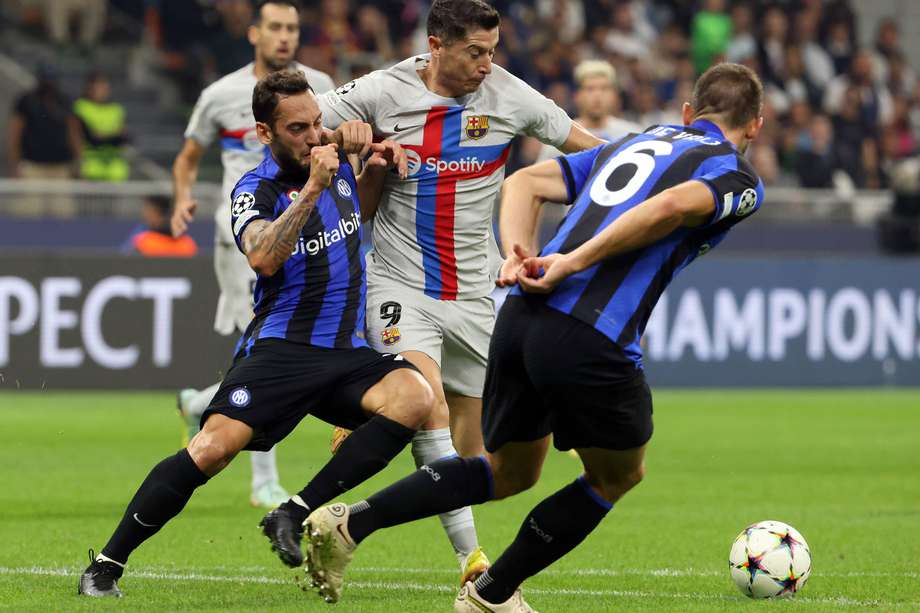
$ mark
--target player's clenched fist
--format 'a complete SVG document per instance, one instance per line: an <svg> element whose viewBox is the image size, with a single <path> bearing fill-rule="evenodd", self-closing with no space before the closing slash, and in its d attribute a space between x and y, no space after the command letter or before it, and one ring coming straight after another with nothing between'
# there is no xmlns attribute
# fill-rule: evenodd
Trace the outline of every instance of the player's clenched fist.
<svg viewBox="0 0 920 613"><path fill-rule="evenodd" d="M362 157L366 156L373 142L373 133L370 125L360 120L351 120L343 123L334 131L334 142L338 144L346 154L356 154Z"/></svg>
<svg viewBox="0 0 920 613"><path fill-rule="evenodd" d="M319 190L322 190L329 186L334 175L338 172L339 166L338 145L334 144L313 147L310 153L311 164L310 171L310 177L307 183L308 188L313 187Z"/></svg>

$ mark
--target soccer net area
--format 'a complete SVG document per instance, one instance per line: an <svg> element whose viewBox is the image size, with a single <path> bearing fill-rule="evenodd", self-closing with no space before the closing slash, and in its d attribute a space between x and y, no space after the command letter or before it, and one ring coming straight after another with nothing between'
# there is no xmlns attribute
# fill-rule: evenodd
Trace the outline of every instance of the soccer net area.
<svg viewBox="0 0 920 613"><path fill-rule="evenodd" d="M60 180L52 181L17 179L0 179L0 216L18 218L69 218L80 219L90 217L138 218L144 199L151 197L163 197L172 199L172 186L169 180L153 180L106 183L78 180ZM767 204L758 213L757 220L788 223L826 221L864 226L873 224L882 215L890 210L895 196L888 190L855 190L811 189L778 186L767 189ZM219 205L221 197L219 184L197 182L192 194L198 203L197 218L210 219Z"/></svg>

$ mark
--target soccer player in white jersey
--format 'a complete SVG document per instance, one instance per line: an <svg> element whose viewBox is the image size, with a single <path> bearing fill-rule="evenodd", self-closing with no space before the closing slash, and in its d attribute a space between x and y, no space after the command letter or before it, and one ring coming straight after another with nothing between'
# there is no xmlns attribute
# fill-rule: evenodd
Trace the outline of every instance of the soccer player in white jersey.
<svg viewBox="0 0 920 613"><path fill-rule="evenodd" d="M418 467L451 455L474 456L482 453L481 402L489 342L496 312L490 294L495 284L488 263L493 205L499 195L511 142L516 135L530 135L572 153L604 143L577 125L550 100L491 61L499 39L500 14L482 0L434 0L427 21L430 53L407 59L386 70L377 70L319 98L326 127L334 128L349 119L369 122L377 136L401 143L409 158L409 177L388 176L374 223L373 246L368 263L367 341L378 351L398 352L420 369L439 398L433 419L414 437L412 451ZM471 511L467 507L440 517L457 554L466 579L486 569L488 562L479 548Z"/></svg>
<svg viewBox="0 0 920 613"><path fill-rule="evenodd" d="M223 172L221 204L216 211L214 261L220 292L214 326L218 334L227 335L244 331L252 317L252 288L256 277L243 255L237 250L230 229L230 192L242 175L260 164L266 149L258 138L251 105L253 90L258 80L272 72L292 67L302 71L317 95L333 89L334 83L328 75L293 61L299 39L299 6L292 0L261 0L256 7L255 20L247 34L255 52L255 61L217 81L201 92L185 133L185 142L173 165L175 208L172 219L172 230L175 237L185 233L194 216L196 205L191 192L204 151L219 137L221 143ZM288 495L280 485L273 449L267 452L251 452L252 474L251 502L254 506L273 507L288 499ZM187 389L179 392L178 404L190 438L198 431L200 417L219 386L218 382L202 390Z"/></svg>

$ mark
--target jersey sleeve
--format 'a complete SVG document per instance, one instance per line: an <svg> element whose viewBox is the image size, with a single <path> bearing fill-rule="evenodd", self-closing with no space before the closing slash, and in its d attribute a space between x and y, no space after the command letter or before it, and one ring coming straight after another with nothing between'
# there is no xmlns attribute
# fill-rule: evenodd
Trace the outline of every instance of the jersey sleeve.
<svg viewBox="0 0 920 613"><path fill-rule="evenodd" d="M354 120L360 120L375 126L376 107L379 94L378 73L371 73L349 82L334 90L318 96L318 102L323 115L323 125L328 128L335 129L345 121Z"/></svg>
<svg viewBox="0 0 920 613"><path fill-rule="evenodd" d="M558 148L568 139L573 122L566 112L549 99L536 90L521 81L520 85L523 90L515 93L522 108L523 132L528 135L536 138L542 142Z"/></svg>
<svg viewBox="0 0 920 613"><path fill-rule="evenodd" d="M194 140L203 147L207 147L214 141L217 136L219 128L214 115L214 106L212 92L211 88L206 88L199 97L195 105L184 134L185 138Z"/></svg>
<svg viewBox="0 0 920 613"><path fill-rule="evenodd" d="M602 145L597 147L555 158L561 168L568 195L568 202L572 204L588 180L595 161L600 152L606 145Z"/></svg>
<svg viewBox="0 0 920 613"><path fill-rule="evenodd" d="M764 190L762 182L753 170L748 167L733 165L723 165L707 172L696 178L707 186L713 194L715 209L712 217L706 225L709 226L727 219L736 223L756 212L761 206L764 196Z"/></svg>
<svg viewBox="0 0 920 613"><path fill-rule="evenodd" d="M252 222L258 219L274 220L277 195L274 190L266 189L259 178L251 175L245 175L235 187L231 195L231 221L233 234L238 248L243 253L242 236L247 226Z"/></svg>
<svg viewBox="0 0 920 613"><path fill-rule="evenodd" d="M307 75L308 81L316 96L321 96L335 89L334 83L331 77L326 73L316 70L311 70Z"/></svg>

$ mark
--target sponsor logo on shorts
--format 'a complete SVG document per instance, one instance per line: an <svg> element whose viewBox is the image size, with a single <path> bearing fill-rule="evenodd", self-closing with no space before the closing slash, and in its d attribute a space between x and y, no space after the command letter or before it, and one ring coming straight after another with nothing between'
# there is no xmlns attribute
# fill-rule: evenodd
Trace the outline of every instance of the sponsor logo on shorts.
<svg viewBox="0 0 920 613"><path fill-rule="evenodd" d="M254 194L247 192L241 192L234 200L232 206L232 212L234 216L238 216L253 205L255 201Z"/></svg>
<svg viewBox="0 0 920 613"><path fill-rule="evenodd" d="M391 346L397 343L401 338L401 334L398 327L391 326L385 328L381 333L381 340L384 345Z"/></svg>
<svg viewBox="0 0 920 613"><path fill-rule="evenodd" d="M466 130L467 136L472 139L479 139L485 136L489 129L489 117L485 115L475 115L467 117Z"/></svg>
<svg viewBox="0 0 920 613"><path fill-rule="evenodd" d="M245 387L239 387L230 392L229 399L230 404L236 407L241 408L250 404L251 398L250 392Z"/></svg>

